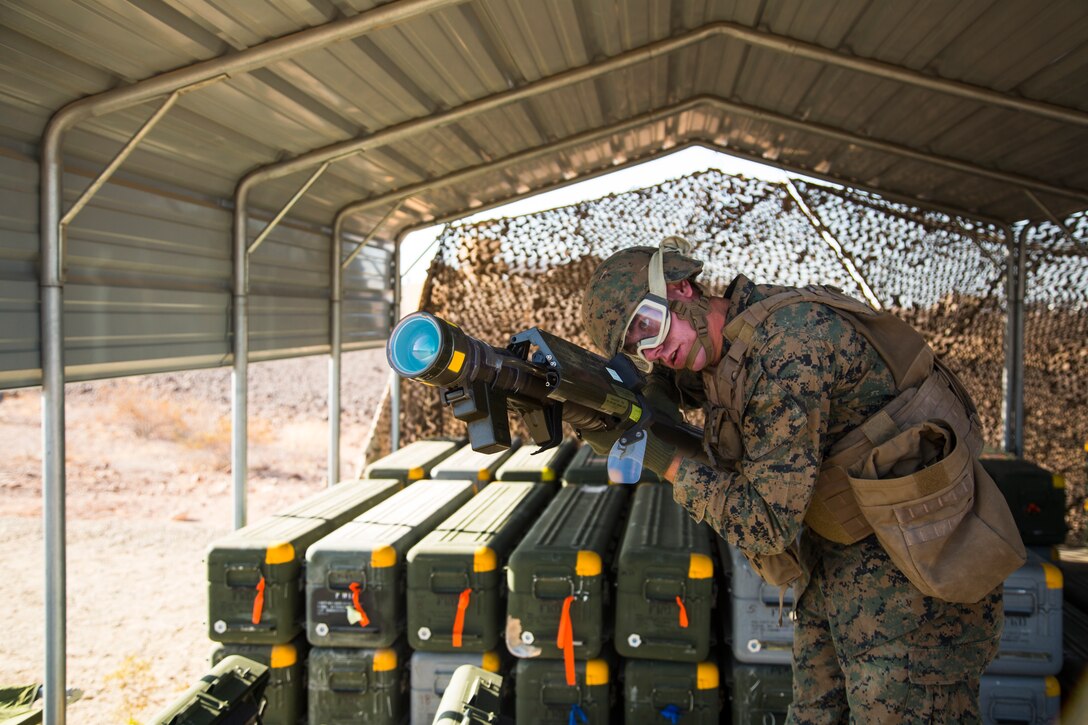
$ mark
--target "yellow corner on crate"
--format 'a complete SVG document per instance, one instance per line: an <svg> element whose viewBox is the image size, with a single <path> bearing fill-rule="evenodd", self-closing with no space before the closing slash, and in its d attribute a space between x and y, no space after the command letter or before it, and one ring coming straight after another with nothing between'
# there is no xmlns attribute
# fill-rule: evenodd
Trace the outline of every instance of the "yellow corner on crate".
<svg viewBox="0 0 1088 725"><path fill-rule="evenodd" d="M397 555L396 551L393 547L386 545L373 550L371 556L371 568L386 568L394 566L397 561Z"/></svg>
<svg viewBox="0 0 1088 725"><path fill-rule="evenodd" d="M713 577L713 562L710 556L695 553L697 554L691 554L690 559L688 578L693 579L707 579Z"/></svg>
<svg viewBox="0 0 1088 725"><path fill-rule="evenodd" d="M372 668L374 672L379 672L395 670L398 665L397 652L393 649L377 649L373 656L373 664Z"/></svg>
<svg viewBox="0 0 1088 725"><path fill-rule="evenodd" d="M606 661L602 659L593 659L586 662L586 685L591 686L608 684L609 680L609 669Z"/></svg>
<svg viewBox="0 0 1088 725"><path fill-rule="evenodd" d="M1063 586L1063 576L1061 571L1057 566L1045 562L1041 564L1044 570L1046 586L1049 589L1061 589Z"/></svg>
<svg viewBox="0 0 1088 725"><path fill-rule="evenodd" d="M482 655L481 664L481 668L489 672L498 672L501 666L501 659L498 653L490 650Z"/></svg>
<svg viewBox="0 0 1088 725"><path fill-rule="evenodd" d="M270 667L274 669L288 667L294 665L297 661L297 651L294 645L289 644L272 645L270 657Z"/></svg>
<svg viewBox="0 0 1088 725"><path fill-rule="evenodd" d="M295 559L295 551L293 545L288 542L279 542L271 545L266 549L265 564L279 564L291 562Z"/></svg>
<svg viewBox="0 0 1088 725"><path fill-rule="evenodd" d="M715 663L709 661L705 661L697 664L697 675L696 679L697 689L716 689L719 685L719 670Z"/></svg>
<svg viewBox="0 0 1088 725"><path fill-rule="evenodd" d="M602 568L602 564L600 556L595 551L582 550L577 553L576 566L576 575L584 577L600 575Z"/></svg>
<svg viewBox="0 0 1088 725"><path fill-rule="evenodd" d="M484 546L477 549L474 554L473 570L478 573L494 571L497 567L497 555L495 551L489 547Z"/></svg>

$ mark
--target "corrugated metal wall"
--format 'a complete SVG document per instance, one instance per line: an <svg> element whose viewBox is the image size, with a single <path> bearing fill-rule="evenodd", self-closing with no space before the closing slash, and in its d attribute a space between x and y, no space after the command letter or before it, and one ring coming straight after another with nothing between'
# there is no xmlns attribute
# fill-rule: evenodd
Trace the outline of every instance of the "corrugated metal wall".
<svg viewBox="0 0 1088 725"><path fill-rule="evenodd" d="M229 208L188 194L129 180L108 184L74 220L68 234L65 297L66 378L70 381L112 376L223 365L231 362L231 315L232 261ZM296 225L279 225L250 258L250 357L256 360L328 351L329 334L329 230ZM0 157L0 390L39 383L38 166L34 160L10 151ZM349 350L380 344L388 335L392 305L391 282L392 253L386 246L365 249L344 272L344 349ZM65 209L71 206L90 179L70 172L64 177ZM266 222L252 221L251 238ZM341 256L346 257L355 246L346 242Z"/></svg>

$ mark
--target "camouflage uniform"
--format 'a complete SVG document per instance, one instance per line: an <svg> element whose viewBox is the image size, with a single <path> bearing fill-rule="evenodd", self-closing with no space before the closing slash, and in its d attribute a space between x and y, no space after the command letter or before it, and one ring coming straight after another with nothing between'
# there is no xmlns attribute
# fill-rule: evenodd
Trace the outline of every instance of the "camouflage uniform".
<svg viewBox="0 0 1088 725"><path fill-rule="evenodd" d="M874 348L847 321L825 305L799 302L776 311L761 327L752 341L741 429L745 454L731 471L684 459L675 478L674 497L698 520L705 520L734 546L753 554L777 554L799 538L804 575L795 585L797 595L794 652L794 697L789 723L830 723L851 721L874 722L978 722L978 678L995 653L1003 621L1001 587L972 605L955 604L922 595L903 575L872 536L850 546L833 543L804 528L803 521L823 458L837 439L875 413L895 395L893 378ZM739 276L725 294L731 303L726 324L748 306L785 288L755 285Z"/></svg>

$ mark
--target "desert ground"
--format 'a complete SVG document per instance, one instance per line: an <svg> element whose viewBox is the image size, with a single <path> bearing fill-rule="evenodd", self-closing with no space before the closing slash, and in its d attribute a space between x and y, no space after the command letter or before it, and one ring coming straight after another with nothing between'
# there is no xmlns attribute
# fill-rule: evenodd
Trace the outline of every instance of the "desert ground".
<svg viewBox="0 0 1088 725"><path fill-rule="evenodd" d="M204 674L212 645L206 634L206 582L203 558L209 543L231 530L230 419L230 369L215 369L68 384L66 392L67 552L67 687L82 690L82 697L68 708L68 721L82 725L142 724ZM10 590L8 624L0 641L0 684L27 684L42 680L44 656L43 564L41 502L41 397L38 389L5 392L0 400L0 571ZM327 377L325 356L251 364L249 377L250 395L248 519L251 523L326 486L327 424ZM389 377L382 349L344 354L342 380L342 478L355 477L376 406Z"/></svg>

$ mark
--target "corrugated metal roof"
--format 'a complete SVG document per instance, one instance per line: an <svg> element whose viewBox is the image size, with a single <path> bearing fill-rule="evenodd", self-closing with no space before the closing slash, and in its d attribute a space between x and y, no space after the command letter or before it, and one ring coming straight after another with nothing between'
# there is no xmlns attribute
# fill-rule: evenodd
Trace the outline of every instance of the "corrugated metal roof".
<svg viewBox="0 0 1088 725"><path fill-rule="evenodd" d="M240 175L255 167L435 113L722 20L858 57L1076 109L1088 111L1088 5L1076 0L1039 5L1011 0L944 3L856 0L848 2L714 2L478 0L460 3L241 74L187 95L125 167L130 172L228 199ZM910 86L721 36L689 44L661 57L530 100L519 101L335 164L291 215L327 225L332 211L360 198L373 197L706 94L776 114L1079 190L1088 188L1087 129ZM51 113L69 101L372 8L372 3L287 0L263 3L218 3L193 0L153 0L138 5L85 1L14 0L1 7L4 135L34 145ZM664 133L674 143L695 139L879 189L935 201L1010 221L1040 214L1015 186L919 163L728 113L719 113L719 127L707 136L697 123L682 136L676 123ZM68 156L100 164L147 117L152 103L84 122L65 145ZM293 176L258 187L253 203L274 209L301 181ZM640 156L663 139L631 129L621 142ZM1084 201L1045 194L1058 213L1085 206ZM433 201L418 212L440 218L457 207ZM406 211L393 220L394 227L417 221ZM505 192L514 193L519 181L507 179ZM460 193L460 207L468 206L470 194Z"/></svg>
<svg viewBox="0 0 1088 725"><path fill-rule="evenodd" d="M255 303L254 352L272 354L321 349L330 263L321 248L340 212L346 231L363 237L378 226L378 267L353 266L348 275L388 288L391 241L403 230L593 175L688 144L699 144L887 194L1006 222L1045 215L1023 190L1030 189L1057 215L1088 207L1088 2L1065 0L1038 4L1007 0L918 3L914 0L764 0L668 2L664 0L408 0L380 5L362 0L274 0L230 4L211 0L10 0L0 5L0 151L13 160L3 182L18 201L4 204L0 272L13 286L4 308L36 316L35 259L38 189L33 160L49 118L69 103L200 63L251 57L294 33L352 27L370 17L389 17L368 30L225 74L182 96L73 225L67 264L72 283L150 289L147 309L173 304L166 296L201 290L200 307L219 310L205 357L227 354L231 213L240 179L257 176L248 192L250 241L324 161L330 165L286 216L285 225L252 257L253 296L276 293L312 310L278 321L283 306ZM65 208L166 99L159 93L150 100L83 119L64 136ZM379 340L388 330L388 304L377 289L364 293L346 340ZM36 332L2 336L3 354L19 357L18 369L37 355ZM102 296L98 313L124 303L128 292ZM931 87L945 80L959 82L957 93ZM198 333L178 329L147 328L167 336Z"/></svg>

